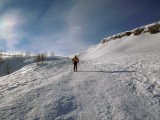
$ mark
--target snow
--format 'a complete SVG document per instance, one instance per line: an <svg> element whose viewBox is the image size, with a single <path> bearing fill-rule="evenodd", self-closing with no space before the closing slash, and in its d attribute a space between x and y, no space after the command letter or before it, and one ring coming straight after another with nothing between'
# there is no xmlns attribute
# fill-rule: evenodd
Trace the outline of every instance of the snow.
<svg viewBox="0 0 160 120"><path fill-rule="evenodd" d="M99 58L100 56L107 57L106 59L108 59L108 54L110 55L114 54L118 54L141 53L160 52L160 47L159 32L158 34L154 34L144 33L144 34L137 36L131 35L128 37L126 36L119 39L110 41L103 44L99 44L98 46L91 48L85 52L82 56L84 59L88 59Z"/></svg>
<svg viewBox="0 0 160 120"><path fill-rule="evenodd" d="M7 58L3 58L2 62L0 64L0 76L8 75L7 74L7 66L9 67L8 70L9 68L9 73L12 73L25 66L26 65L33 63L35 61L33 57L12 57L14 58L9 57Z"/></svg>
<svg viewBox="0 0 160 120"><path fill-rule="evenodd" d="M33 62L10 74L2 77L0 77L0 120L77 120L160 120L160 41L160 33L154 34L145 33L138 36L131 35L127 36L101 44L95 46L80 54L80 62L78 65L78 72L73 72L73 66L70 58L60 57L51 58L44 62L44 64L37 64ZM24 60L28 63L28 60Z"/></svg>

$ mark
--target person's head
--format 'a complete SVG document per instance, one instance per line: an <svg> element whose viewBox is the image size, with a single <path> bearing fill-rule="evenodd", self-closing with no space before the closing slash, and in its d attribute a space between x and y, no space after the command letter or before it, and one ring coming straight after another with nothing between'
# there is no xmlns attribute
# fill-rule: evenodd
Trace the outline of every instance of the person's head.
<svg viewBox="0 0 160 120"><path fill-rule="evenodd" d="M74 57L78 58L76 54Z"/></svg>

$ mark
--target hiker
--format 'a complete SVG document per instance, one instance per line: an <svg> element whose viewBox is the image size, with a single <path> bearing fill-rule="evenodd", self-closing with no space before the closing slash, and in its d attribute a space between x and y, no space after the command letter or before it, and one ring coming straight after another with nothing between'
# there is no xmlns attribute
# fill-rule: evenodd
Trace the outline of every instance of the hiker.
<svg viewBox="0 0 160 120"><path fill-rule="evenodd" d="M72 61L74 65L74 72L77 72L77 64L79 61L78 57L75 55L72 59Z"/></svg>

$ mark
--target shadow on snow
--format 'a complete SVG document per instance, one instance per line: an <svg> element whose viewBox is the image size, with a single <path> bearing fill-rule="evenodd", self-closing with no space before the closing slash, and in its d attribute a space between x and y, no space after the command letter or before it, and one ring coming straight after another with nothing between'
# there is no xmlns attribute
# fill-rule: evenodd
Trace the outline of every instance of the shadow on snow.
<svg viewBox="0 0 160 120"><path fill-rule="evenodd" d="M135 71L77 71L80 72L97 72L110 73L128 73L137 72Z"/></svg>

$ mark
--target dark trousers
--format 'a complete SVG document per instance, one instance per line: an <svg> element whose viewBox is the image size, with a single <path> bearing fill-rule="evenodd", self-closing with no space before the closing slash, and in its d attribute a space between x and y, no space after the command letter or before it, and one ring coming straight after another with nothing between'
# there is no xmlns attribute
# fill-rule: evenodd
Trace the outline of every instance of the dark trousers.
<svg viewBox="0 0 160 120"><path fill-rule="evenodd" d="M74 62L74 72L77 71L77 62Z"/></svg>

